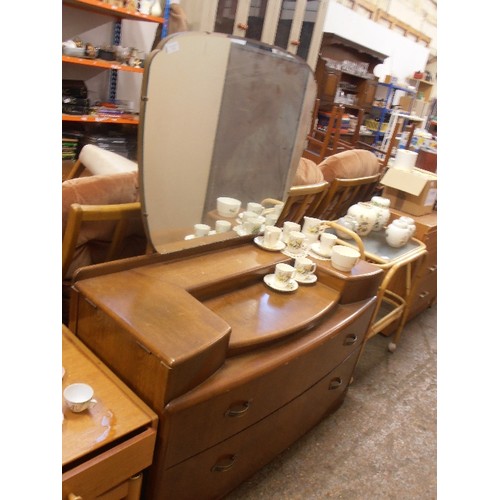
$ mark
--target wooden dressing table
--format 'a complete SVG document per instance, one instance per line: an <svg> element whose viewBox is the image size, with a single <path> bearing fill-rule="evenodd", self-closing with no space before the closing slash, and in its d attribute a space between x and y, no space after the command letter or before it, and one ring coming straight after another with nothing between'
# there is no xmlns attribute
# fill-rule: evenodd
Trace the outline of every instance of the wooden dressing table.
<svg viewBox="0 0 500 500"><path fill-rule="evenodd" d="M63 389L72 383L83 382L90 384L94 389L94 396L98 402L93 408L80 413L73 413L63 404L62 441L62 498L71 500L96 498L138 500L141 492L142 472L152 463L158 417L63 325L62 330L62 356L64 372L62 383Z"/></svg>
<svg viewBox="0 0 500 500"><path fill-rule="evenodd" d="M274 270L276 263L294 261L280 252L268 252L257 247L249 236L164 255L158 254L84 268L76 275L73 289L70 327L135 393L159 415L158 437L153 464L144 477L144 496L149 499L203 499L220 498L258 470L341 404L346 394L374 308L382 271L372 264L361 260L349 274L334 270L328 262L318 262L316 284L301 286L293 293L276 292L264 284L263 277Z"/></svg>

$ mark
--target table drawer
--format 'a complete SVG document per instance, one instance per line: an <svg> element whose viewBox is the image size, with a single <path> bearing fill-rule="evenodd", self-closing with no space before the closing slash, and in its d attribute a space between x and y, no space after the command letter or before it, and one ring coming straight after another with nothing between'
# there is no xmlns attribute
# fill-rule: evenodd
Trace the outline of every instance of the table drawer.
<svg viewBox="0 0 500 500"><path fill-rule="evenodd" d="M408 318L409 319L421 312L433 304L437 295L437 273L429 273L420 280L414 295L410 306L410 310Z"/></svg>
<svg viewBox="0 0 500 500"><path fill-rule="evenodd" d="M155 429L147 429L139 434L83 463L63 472L62 479L62 489L63 499L67 499L70 492L86 500L97 497L107 492L109 493L109 498L114 498L110 490L117 487L120 492L124 482L151 465L153 456L156 434Z"/></svg>
<svg viewBox="0 0 500 500"><path fill-rule="evenodd" d="M359 354L358 348L347 360L299 396L280 409L229 439L167 470L156 484L154 491L147 491L147 498L152 500L167 499L183 500L220 498L253 474L339 406L342 404L353 371Z"/></svg>
<svg viewBox="0 0 500 500"><path fill-rule="evenodd" d="M162 427L168 434L162 437L168 444L164 459L167 467L186 459L206 448L224 440L268 415L308 389L331 370L337 366L360 346L366 332L372 309L370 306L363 315L341 330L320 336L320 341L311 342L298 349L296 345L284 346L255 354L244 355L227 361L225 366L215 375L185 396L180 397L168 404L162 418Z"/></svg>

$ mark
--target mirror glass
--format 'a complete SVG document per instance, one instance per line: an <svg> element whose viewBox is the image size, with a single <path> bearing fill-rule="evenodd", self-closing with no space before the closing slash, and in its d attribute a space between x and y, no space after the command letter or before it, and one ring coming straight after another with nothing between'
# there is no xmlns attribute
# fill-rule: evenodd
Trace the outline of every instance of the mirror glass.
<svg viewBox="0 0 500 500"><path fill-rule="evenodd" d="M153 247L158 253L167 253L173 242L185 242L186 247L205 243L213 237L220 238L221 234L215 234L215 220L224 219L217 211L217 197L230 197L241 201L241 210L245 210L248 202L259 202L267 198L284 200L293 181L304 147L316 96L316 85L313 73L305 61L279 48L255 41L218 33L184 32L166 37L148 56L142 83L138 155L142 205L147 234ZM209 236L194 239L194 225L198 223L209 224L211 231ZM241 236L236 219L229 219L233 228L223 237L230 238Z"/></svg>

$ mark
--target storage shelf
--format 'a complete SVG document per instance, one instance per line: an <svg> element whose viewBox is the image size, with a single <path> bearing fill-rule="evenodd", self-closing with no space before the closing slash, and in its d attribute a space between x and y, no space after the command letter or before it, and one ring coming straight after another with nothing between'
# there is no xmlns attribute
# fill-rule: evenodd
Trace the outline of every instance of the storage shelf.
<svg viewBox="0 0 500 500"><path fill-rule="evenodd" d="M63 4L81 8L87 10L124 19L130 19L139 20L163 24L163 18L149 15L141 14L139 11L131 12L124 8L114 6L107 4L100 0L63 0Z"/></svg>
<svg viewBox="0 0 500 500"><path fill-rule="evenodd" d="M91 59L62 55L62 62L94 67L97 67L105 69L112 69L122 71L140 73L144 72L144 68L138 68L119 63L116 61L108 61L101 59Z"/></svg>
<svg viewBox="0 0 500 500"><path fill-rule="evenodd" d="M115 116L89 115L72 115L62 113L62 121L71 122L78 122L101 123L109 123L126 124L130 124L137 125L139 122L139 118L133 115Z"/></svg>

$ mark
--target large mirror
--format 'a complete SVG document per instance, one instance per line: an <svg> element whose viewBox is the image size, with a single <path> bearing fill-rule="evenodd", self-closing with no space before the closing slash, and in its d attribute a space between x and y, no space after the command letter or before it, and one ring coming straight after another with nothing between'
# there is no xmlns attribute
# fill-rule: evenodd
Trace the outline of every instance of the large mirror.
<svg viewBox="0 0 500 500"><path fill-rule="evenodd" d="M217 33L185 32L166 37L147 57L142 85L138 153L142 203L146 230L152 246L158 253L167 253L172 242L187 241L192 236L194 224L205 223L214 228L217 215L217 197L229 197L240 200L243 211L248 202L259 202L266 198L284 200L291 185L303 150L312 115L316 93L314 75L305 61L276 47L259 42ZM232 230L225 237L238 237L238 233Z"/></svg>

